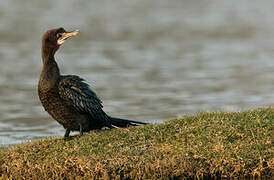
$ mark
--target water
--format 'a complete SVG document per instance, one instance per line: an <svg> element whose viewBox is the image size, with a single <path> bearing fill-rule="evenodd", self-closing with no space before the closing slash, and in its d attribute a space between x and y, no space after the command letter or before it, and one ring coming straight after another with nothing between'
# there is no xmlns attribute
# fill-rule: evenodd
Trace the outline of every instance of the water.
<svg viewBox="0 0 274 180"><path fill-rule="evenodd" d="M228 1L208 0L193 1L183 0L174 1L158 0L123 0L113 1L109 0L77 1L72 0L54 1L15 0L0 2L0 126L0 144L5 145L19 143L42 137L63 135L64 129L48 116L40 104L37 93L37 84L41 67L40 47L42 34L45 30L61 26L68 30L80 29L79 35L65 42L56 55L62 74L76 74L85 78L91 85L104 102L104 110L114 116L155 123L160 123L167 119L205 111L235 111L273 105L274 75L274 18L273 9L274 1L268 0L261 1L235 0Z"/></svg>

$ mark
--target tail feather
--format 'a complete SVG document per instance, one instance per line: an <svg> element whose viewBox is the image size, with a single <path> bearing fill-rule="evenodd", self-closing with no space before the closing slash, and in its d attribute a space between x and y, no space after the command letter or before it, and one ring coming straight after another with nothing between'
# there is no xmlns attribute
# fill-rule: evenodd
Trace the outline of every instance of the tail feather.
<svg viewBox="0 0 274 180"><path fill-rule="evenodd" d="M119 127L122 127L135 126L149 124L147 123L141 122L124 119L111 117L110 116L111 124L111 125Z"/></svg>

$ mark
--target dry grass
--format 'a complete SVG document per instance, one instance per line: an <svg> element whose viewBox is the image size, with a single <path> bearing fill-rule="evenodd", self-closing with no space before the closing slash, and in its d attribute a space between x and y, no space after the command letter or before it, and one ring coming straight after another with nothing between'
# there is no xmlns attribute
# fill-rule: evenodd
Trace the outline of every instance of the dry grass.
<svg viewBox="0 0 274 180"><path fill-rule="evenodd" d="M162 124L142 126L123 129L118 129L95 131L88 133L81 137L76 137L69 141L65 141L60 138L50 138L16 146L9 148L0 150L0 178L27 179L83 179L171 179L224 177L261 177L265 178L274 176L273 135L274 106L272 107L259 109L235 113L203 113L196 115L170 120Z"/></svg>

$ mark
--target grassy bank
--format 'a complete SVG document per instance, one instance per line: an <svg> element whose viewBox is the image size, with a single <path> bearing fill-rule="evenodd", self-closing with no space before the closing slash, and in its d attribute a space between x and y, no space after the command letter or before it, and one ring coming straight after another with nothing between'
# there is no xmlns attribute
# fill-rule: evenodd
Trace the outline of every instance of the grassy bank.
<svg viewBox="0 0 274 180"><path fill-rule="evenodd" d="M76 137L69 141L65 141L60 138L52 138L40 140L25 144L18 145L11 148L0 150L0 177L5 178L9 177L18 178L47 179L51 177L73 179L77 177L124 179L128 178L133 179L142 178L157 179L195 177L235 177L254 176L269 177L274 176L273 133L274 106L272 107L234 113L203 113L196 115L170 120L162 124L134 127L123 129L115 129L90 132L81 137Z"/></svg>

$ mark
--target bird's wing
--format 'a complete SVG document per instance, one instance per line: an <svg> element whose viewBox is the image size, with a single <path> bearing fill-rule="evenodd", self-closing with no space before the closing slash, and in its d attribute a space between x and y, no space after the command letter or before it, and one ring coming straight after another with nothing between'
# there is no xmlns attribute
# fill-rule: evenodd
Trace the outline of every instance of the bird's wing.
<svg viewBox="0 0 274 180"><path fill-rule="evenodd" d="M86 113L90 114L93 119L105 121L107 118L107 116L102 109L102 103L101 101L95 93L90 89L88 84L84 82L84 79L83 79L78 76L73 75L70 75L66 76L61 76L60 82L58 88L60 97L64 100L71 104L78 112L82 113Z"/></svg>

